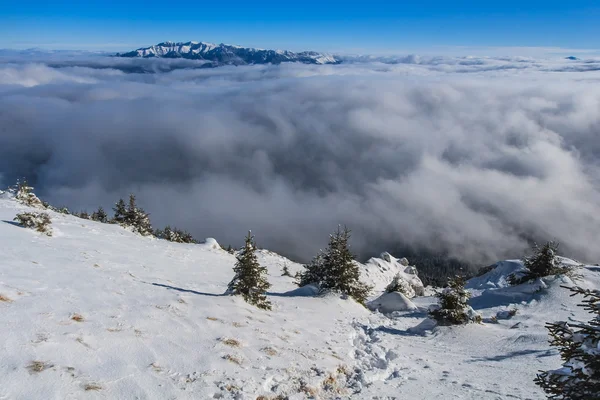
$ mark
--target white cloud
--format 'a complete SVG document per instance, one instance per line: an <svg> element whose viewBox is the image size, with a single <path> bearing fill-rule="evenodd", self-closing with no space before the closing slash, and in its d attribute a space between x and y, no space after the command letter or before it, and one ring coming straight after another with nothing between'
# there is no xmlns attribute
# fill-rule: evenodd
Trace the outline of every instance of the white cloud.
<svg viewBox="0 0 600 400"><path fill-rule="evenodd" d="M356 250L361 253L408 245L439 251L482 262L501 257L522 255L529 239L556 239L576 256L594 260L600 256L594 240L600 233L599 146L598 142L600 90L590 83L600 79L598 62L574 62L561 59L414 57L394 64L357 62L333 66L282 65L192 69L193 63L183 60L138 60L90 57L33 64L14 59L0 66L0 172L7 181L25 174L36 180L40 192L52 202L77 208L108 207L116 198L134 190L157 224L174 224L201 236L216 236L221 243L237 243L249 227L256 233L261 245L306 259L326 240L327 233L341 223L353 228Z"/></svg>

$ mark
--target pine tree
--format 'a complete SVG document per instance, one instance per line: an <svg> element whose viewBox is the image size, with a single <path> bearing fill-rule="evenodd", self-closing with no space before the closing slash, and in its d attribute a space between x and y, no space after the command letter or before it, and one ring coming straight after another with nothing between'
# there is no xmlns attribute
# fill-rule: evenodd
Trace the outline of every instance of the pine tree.
<svg viewBox="0 0 600 400"><path fill-rule="evenodd" d="M92 220L104 223L108 222L108 217L106 213L102 207L99 207L98 210L92 213L91 218Z"/></svg>
<svg viewBox="0 0 600 400"><path fill-rule="evenodd" d="M42 202L33 192L33 187L29 186L26 180L21 181L17 181L15 193L15 199L19 202L23 204L31 207L40 208L46 208Z"/></svg>
<svg viewBox="0 0 600 400"><path fill-rule="evenodd" d="M126 211L125 218L125 225L132 227L134 231L144 236L152 235L153 232L149 216L144 210L136 205L136 199L134 195L130 194L128 207Z"/></svg>
<svg viewBox="0 0 600 400"><path fill-rule="evenodd" d="M183 243L197 243L197 242L190 233L176 228L171 228L170 226L166 226L163 230L157 229L154 234L156 237L167 240L172 242Z"/></svg>
<svg viewBox="0 0 600 400"><path fill-rule="evenodd" d="M311 283L319 285L320 289L326 291L331 290L352 297L358 302L364 305L372 288L364 283L360 282L360 269L349 249L348 243L350 236L350 231L345 227L342 231L339 226L337 232L330 236L329 244L327 250L320 252L309 264L305 265L305 272L300 275L299 285L303 285Z"/></svg>
<svg viewBox="0 0 600 400"><path fill-rule="evenodd" d="M456 325L465 324L469 322L480 322L481 318L478 314L476 316L467 302L472 295L464 288L465 282L464 278L459 276L449 280L448 287L435 295L439 300L439 305L432 307L428 314L442 325Z"/></svg>
<svg viewBox="0 0 600 400"><path fill-rule="evenodd" d="M242 295L245 301L262 309L271 310L271 304L266 295L266 291L271 287L266 278L267 269L259 265L256 255L256 245L253 237L249 231L245 239L245 245L239 252L236 257L237 261L233 269L236 274L228 286L227 293L234 295Z"/></svg>
<svg viewBox="0 0 600 400"><path fill-rule="evenodd" d="M114 215L112 221L120 224L125 223L127 211L125 203L123 199L121 198L115 205L115 207L113 207Z"/></svg>
<svg viewBox="0 0 600 400"><path fill-rule="evenodd" d="M127 227L131 227L133 231L145 236L152 235L153 232L149 216L143 209L137 206L135 195L130 194L128 207L122 199L118 201L113 209L115 213L113 219L113 221Z"/></svg>
<svg viewBox="0 0 600 400"><path fill-rule="evenodd" d="M511 274L508 278L509 283L512 285L516 285L527 282L531 280L548 276L560 274L568 272L568 267L562 266L556 255L558 248L558 244L551 241L540 247L534 244L534 255L524 258L524 263L525 271L519 274Z"/></svg>
<svg viewBox="0 0 600 400"><path fill-rule="evenodd" d="M290 272L288 267L287 264L284 264L282 270L282 276L293 277Z"/></svg>
<svg viewBox="0 0 600 400"><path fill-rule="evenodd" d="M89 214L85 211L81 211L83 212L79 213L78 217L82 219L90 219L90 218Z"/></svg>
<svg viewBox="0 0 600 400"><path fill-rule="evenodd" d="M591 313L595 315L593 319L587 323L580 324L576 323L559 322L546 324L551 337L550 345L558 348L563 362L563 368L543 372L536 377L535 381L547 394L549 399L574 400L600 399L600 290L587 290L577 288L569 288L572 292L571 297L578 294L584 297L582 306Z"/></svg>

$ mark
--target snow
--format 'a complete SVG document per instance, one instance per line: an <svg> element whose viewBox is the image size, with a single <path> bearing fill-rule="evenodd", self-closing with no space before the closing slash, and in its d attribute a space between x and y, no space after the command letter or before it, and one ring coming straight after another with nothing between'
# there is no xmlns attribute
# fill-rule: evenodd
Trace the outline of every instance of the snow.
<svg viewBox="0 0 600 400"><path fill-rule="evenodd" d="M417 306L408 299L404 294L397 292L392 292L390 293L385 293L376 299L372 301L368 304L368 307L373 310L377 310L383 313L390 313L398 311L407 311L416 310Z"/></svg>
<svg viewBox="0 0 600 400"><path fill-rule="evenodd" d="M510 319L458 327L438 327L423 312L437 300L432 297L397 298L405 304L413 303L418 309L388 313L371 312L355 302L335 295L315 296L314 287L297 288L290 277L281 275L284 264L294 275L302 266L267 250L258 251L259 262L268 268L272 311L258 310L239 298L222 295L233 275L234 256L221 249L217 242L208 238L204 244L180 244L138 235L116 225L103 224L49 211L55 234L52 238L15 225L12 221L16 213L33 210L3 195L0 199L0 331L0 399L78 399L82 398L165 399L253 399L280 395L295 399L313 398L396 399L458 398L463 399L546 398L533 381L538 370L559 368L561 362L555 350L548 347L545 322L558 320L585 321L590 317L561 285L573 284L564 276L512 288L503 285L507 272L518 267L517 262L500 263L487 277L468 282L474 296L470 303L486 320L514 307L519 311ZM388 256L361 265L366 279L379 288L376 298L394 275L409 268ZM585 266L578 269L581 277L576 283L583 287L600 287L599 267Z"/></svg>

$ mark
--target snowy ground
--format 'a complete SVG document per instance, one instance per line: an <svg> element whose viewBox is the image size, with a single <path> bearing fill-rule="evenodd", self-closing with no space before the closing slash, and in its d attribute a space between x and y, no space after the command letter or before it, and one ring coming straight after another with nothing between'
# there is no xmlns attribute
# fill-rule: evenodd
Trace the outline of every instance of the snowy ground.
<svg viewBox="0 0 600 400"><path fill-rule="evenodd" d="M537 370L559 366L557 353L549 348L544 323L558 319L589 320L588 316L559 284L571 283L566 277L547 282L548 287L536 292L541 284L505 289L499 277L493 275L469 283L475 294L472 305L482 314L486 323L424 331L414 328L425 320L424 309L436 300L428 296L412 299L421 310L387 315L373 313L351 301L332 296L321 298L300 296L291 277L280 276L284 263L294 274L301 266L268 251L261 251L259 261L268 267L272 290L273 311L261 311L236 298L222 295L232 275L234 257L213 244L188 245L141 237L118 226L97 223L51 212L54 234L52 238L17 226L11 221L23 207L10 199L0 200L0 399L215 399L301 398L414 399L453 398L468 399L545 398L532 381ZM580 286L600 288L600 267L580 267ZM515 317L493 323L488 319L501 310L519 309ZM380 273L371 272L370 277L391 278ZM380 288L389 282L375 282Z"/></svg>

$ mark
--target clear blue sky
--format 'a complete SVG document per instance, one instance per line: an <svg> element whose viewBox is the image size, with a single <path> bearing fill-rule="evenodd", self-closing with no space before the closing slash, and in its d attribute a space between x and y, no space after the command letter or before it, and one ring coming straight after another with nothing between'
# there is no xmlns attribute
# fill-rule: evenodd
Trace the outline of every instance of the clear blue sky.
<svg viewBox="0 0 600 400"><path fill-rule="evenodd" d="M450 46L484 47L497 46L550 47L600 49L600 0L506 0L502 1L442 0L400 1L386 0L355 1L322 0L198 1L82 0L76 1L20 0L0 0L0 48L23 48L38 47L60 49L83 49L120 51L149 45L166 40L223 42L250 46L331 51L362 52L376 52L414 50Z"/></svg>

